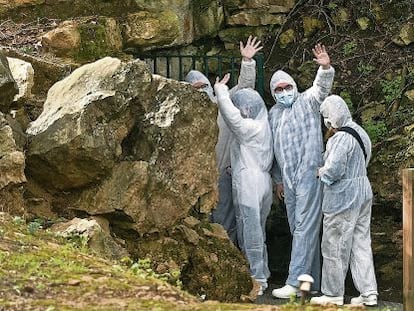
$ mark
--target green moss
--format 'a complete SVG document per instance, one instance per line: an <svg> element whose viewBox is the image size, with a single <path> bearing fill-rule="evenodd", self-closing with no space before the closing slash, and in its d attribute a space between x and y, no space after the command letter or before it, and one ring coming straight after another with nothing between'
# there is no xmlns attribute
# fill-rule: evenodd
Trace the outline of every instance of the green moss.
<svg viewBox="0 0 414 311"><path fill-rule="evenodd" d="M110 48L107 43L105 28L103 25L96 23L97 24L88 23L79 25L79 30L81 38L81 45L78 52L74 57L77 61L92 61L101 58L111 53Z"/></svg>
<svg viewBox="0 0 414 311"><path fill-rule="evenodd" d="M303 23L304 35L305 37L309 37L316 33L316 31L324 28L324 23L320 20L316 18L306 17L303 18Z"/></svg>
<svg viewBox="0 0 414 311"><path fill-rule="evenodd" d="M290 43L294 42L295 38L295 31L292 29L288 29L281 34L279 38L280 46L282 48L286 48Z"/></svg>

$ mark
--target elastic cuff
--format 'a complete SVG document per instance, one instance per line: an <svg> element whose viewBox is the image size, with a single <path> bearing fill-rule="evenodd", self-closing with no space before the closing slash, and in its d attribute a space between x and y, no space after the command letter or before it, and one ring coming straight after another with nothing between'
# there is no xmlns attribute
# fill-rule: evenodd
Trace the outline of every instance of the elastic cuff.
<svg viewBox="0 0 414 311"><path fill-rule="evenodd" d="M254 64L255 66L256 62L253 58L249 61L246 61L242 59L242 64L245 65L252 65Z"/></svg>

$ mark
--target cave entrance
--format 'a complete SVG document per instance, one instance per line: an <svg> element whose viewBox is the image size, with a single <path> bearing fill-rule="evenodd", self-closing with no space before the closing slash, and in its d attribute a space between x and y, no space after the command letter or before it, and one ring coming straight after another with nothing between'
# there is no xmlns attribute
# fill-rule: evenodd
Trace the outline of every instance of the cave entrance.
<svg viewBox="0 0 414 311"><path fill-rule="evenodd" d="M161 75L165 77L177 80L182 81L190 70L197 70L205 74L213 85L215 80L216 76L222 77L223 74L230 73L231 77L229 87L236 85L240 70L240 66L241 56L230 56L216 55L212 56L204 55L183 55L179 53L177 54L159 54L155 53L150 55L137 55L139 58L144 60L150 67L153 73ZM260 53L257 53L254 58L256 61L256 89L263 98L264 95L264 55Z"/></svg>

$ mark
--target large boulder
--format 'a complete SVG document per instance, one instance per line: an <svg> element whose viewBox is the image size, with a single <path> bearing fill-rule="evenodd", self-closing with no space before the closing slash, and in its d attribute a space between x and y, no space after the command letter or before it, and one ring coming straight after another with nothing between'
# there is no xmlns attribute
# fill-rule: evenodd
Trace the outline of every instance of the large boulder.
<svg viewBox="0 0 414 311"><path fill-rule="evenodd" d="M186 216L194 206L206 213L215 206L216 194L213 187L217 179L213 147L216 139L215 109L205 96L194 91L187 86L183 87L182 83L156 76L153 86L157 91L135 128L124 142L124 157L129 160L120 162L114 168L110 177L99 188L86 191L80 199L79 208L91 214L105 214L121 211L134 221L132 228L143 235L155 228L167 228Z"/></svg>
<svg viewBox="0 0 414 311"><path fill-rule="evenodd" d="M145 94L145 90L151 83L151 75L144 62L138 61L123 64L119 59L108 57L94 63L86 65L76 70L68 77L58 82L49 90L42 114L27 128L27 133L32 136L28 152L28 170L31 176L42 184L58 189L71 189L81 187L101 180L104 176L108 175L122 153L121 143L128 134L134 123L133 109L138 109L138 102L142 100L137 94Z"/></svg>

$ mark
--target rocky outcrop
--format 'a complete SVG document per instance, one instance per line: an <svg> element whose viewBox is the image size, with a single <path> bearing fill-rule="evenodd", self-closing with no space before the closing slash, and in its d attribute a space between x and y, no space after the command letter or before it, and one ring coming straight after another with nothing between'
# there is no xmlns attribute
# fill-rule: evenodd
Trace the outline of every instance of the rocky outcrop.
<svg viewBox="0 0 414 311"><path fill-rule="evenodd" d="M108 57L79 68L66 78L58 82L49 90L42 114L27 129L30 141L27 156L27 172L32 182L29 193L32 209L41 209L51 205L57 214L65 215L71 211L106 219L111 230L125 241L128 252L135 258L151 258L154 264L154 269L171 271L179 269L186 289L195 294L203 293L212 299L236 301L243 294L248 294L252 286L247 263L241 253L231 243L221 226L212 225L206 220L217 200L216 183L217 177L214 148L217 135L216 117L217 109L204 93L197 92L187 84L151 75L145 63L138 60L127 62ZM45 195L33 185L48 189L49 194ZM111 252L101 251L109 256ZM107 239L99 239L99 244Z"/></svg>

